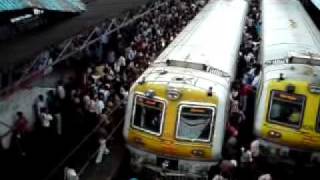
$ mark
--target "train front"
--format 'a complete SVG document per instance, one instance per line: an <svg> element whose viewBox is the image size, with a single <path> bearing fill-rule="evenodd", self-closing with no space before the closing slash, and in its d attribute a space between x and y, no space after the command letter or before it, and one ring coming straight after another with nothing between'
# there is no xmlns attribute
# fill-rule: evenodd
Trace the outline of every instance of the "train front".
<svg viewBox="0 0 320 180"><path fill-rule="evenodd" d="M165 70L159 67L149 69L143 74L131 88L126 114L126 121L124 129L124 135L127 142L127 146L131 154L131 165L136 168L146 168L161 173L165 176L183 176L200 177L207 176L208 169L220 158L223 139L225 121L224 120L224 109L218 108L220 104L225 107L225 101L219 101L219 96L227 97L226 93L220 85L212 83L211 81L204 78L208 73L198 72L191 69L166 67Z"/></svg>
<svg viewBox="0 0 320 180"><path fill-rule="evenodd" d="M320 99L320 77L318 77L320 70L319 65L320 59L311 59L307 56L295 56L283 61L287 62L283 64L265 66L263 84L258 95L258 103L256 115L255 129L256 133L261 139L260 143L261 153L265 155L277 157L281 160L291 161L303 158L304 162L320 161L320 119L319 115Z"/></svg>
<svg viewBox="0 0 320 180"><path fill-rule="evenodd" d="M263 70L260 88L257 95L257 105L255 123L255 133L260 139L260 153L264 155L273 156L272 160L286 161L291 163L297 160L305 162L319 161L320 143L319 104L320 106L320 79L319 75L320 71L320 34L301 4L298 0L276 1L278 0L262 0L262 20L263 24L262 33L262 47L261 62L263 66Z"/></svg>

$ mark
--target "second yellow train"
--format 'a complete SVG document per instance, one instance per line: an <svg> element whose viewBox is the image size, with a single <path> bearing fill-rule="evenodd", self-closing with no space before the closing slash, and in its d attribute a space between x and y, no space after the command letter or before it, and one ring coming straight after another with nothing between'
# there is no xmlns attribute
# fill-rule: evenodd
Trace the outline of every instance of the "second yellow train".
<svg viewBox="0 0 320 180"><path fill-rule="evenodd" d="M297 0L262 0L262 47L260 60L263 68L260 85L257 96L257 101L255 120L255 133L259 139L260 147L260 153L265 156L277 157L281 162L282 160L289 161L303 157L306 162L320 161L320 101L320 33L300 2ZM277 158L268 158L274 160Z"/></svg>

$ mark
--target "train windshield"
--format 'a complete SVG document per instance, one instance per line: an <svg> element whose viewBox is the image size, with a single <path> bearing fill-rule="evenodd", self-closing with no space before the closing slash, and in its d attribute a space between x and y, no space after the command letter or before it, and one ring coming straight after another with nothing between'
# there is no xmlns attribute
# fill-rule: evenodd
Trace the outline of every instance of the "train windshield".
<svg viewBox="0 0 320 180"><path fill-rule="evenodd" d="M163 102L154 98L148 98L141 96L137 95L135 98L135 103L133 113L133 119L132 126L138 129L141 130L148 132L152 134L160 135L163 118L164 104Z"/></svg>
<svg viewBox="0 0 320 180"><path fill-rule="evenodd" d="M305 96L294 94L289 94L285 92L277 91L272 91L270 102L269 118L268 118L270 122L276 123L291 127L298 128L300 127L303 117L304 108L305 100Z"/></svg>
<svg viewBox="0 0 320 180"><path fill-rule="evenodd" d="M179 110L179 115L176 134L177 138L182 140L201 141L208 142L210 139L213 129L213 125L215 109L212 107L195 106L191 105L182 105Z"/></svg>

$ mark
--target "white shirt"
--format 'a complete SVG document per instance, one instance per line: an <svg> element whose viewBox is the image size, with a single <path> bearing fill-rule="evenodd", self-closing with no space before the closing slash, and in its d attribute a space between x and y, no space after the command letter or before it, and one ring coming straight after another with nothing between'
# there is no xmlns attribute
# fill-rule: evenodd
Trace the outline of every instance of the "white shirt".
<svg viewBox="0 0 320 180"><path fill-rule="evenodd" d="M136 52L132 49L131 48L128 50L127 57L131 62L135 57L136 55Z"/></svg>
<svg viewBox="0 0 320 180"><path fill-rule="evenodd" d="M254 140L250 145L250 150L252 154L252 157L258 157L260 152L259 147L259 141L258 140Z"/></svg>
<svg viewBox="0 0 320 180"><path fill-rule="evenodd" d="M118 62L120 65L121 66L126 66L126 59L122 56L120 56L118 60Z"/></svg>
<svg viewBox="0 0 320 180"><path fill-rule="evenodd" d="M86 94L83 98L84 105L86 110L89 110L90 105L90 101L91 101L89 96L87 95Z"/></svg>
<svg viewBox="0 0 320 180"><path fill-rule="evenodd" d="M259 180L272 180L272 178L270 174L265 174L261 175L258 179Z"/></svg>
<svg viewBox="0 0 320 180"><path fill-rule="evenodd" d="M45 127L50 127L50 121L54 120L53 119L52 115L51 114L43 113L41 115L42 122L42 126Z"/></svg>
<svg viewBox="0 0 320 180"><path fill-rule="evenodd" d="M251 59L255 58L254 57L254 54L250 52L249 54L248 52L248 54L244 56L244 60L245 59L247 63L250 63Z"/></svg>
<svg viewBox="0 0 320 180"><path fill-rule="evenodd" d="M227 180L227 179L220 175L215 175L213 179L211 180Z"/></svg>
<svg viewBox="0 0 320 180"><path fill-rule="evenodd" d="M255 87L257 89L259 85L260 77L260 72L259 75L255 76L252 82L251 81L251 86Z"/></svg>
<svg viewBox="0 0 320 180"><path fill-rule="evenodd" d="M66 180L79 180L79 179L78 175L77 175L75 170L71 168L69 168L66 170L65 179Z"/></svg>
<svg viewBox="0 0 320 180"><path fill-rule="evenodd" d="M114 63L114 71L117 73L121 72L120 71L121 66L119 61L118 61Z"/></svg>
<svg viewBox="0 0 320 180"><path fill-rule="evenodd" d="M96 34L99 35L101 34L101 28L97 26L96 26L94 31L95 31Z"/></svg>
<svg viewBox="0 0 320 180"><path fill-rule="evenodd" d="M59 98L61 99L65 99L66 95L66 94L65 90L63 86L59 85L57 88L57 93Z"/></svg>
<svg viewBox="0 0 320 180"><path fill-rule="evenodd" d="M106 31L102 34L101 38L101 42L104 44L107 44L109 41L109 37Z"/></svg>
<svg viewBox="0 0 320 180"><path fill-rule="evenodd" d="M128 91L127 91L122 87L120 89L120 93L124 96L125 100L128 96Z"/></svg>
<svg viewBox="0 0 320 180"><path fill-rule="evenodd" d="M101 114L103 109L104 109L105 106L102 100L98 100L97 102L96 100L96 110L97 114Z"/></svg>
<svg viewBox="0 0 320 180"><path fill-rule="evenodd" d="M106 102L107 101L110 94L110 91L106 89L101 89L98 91L104 95L104 101Z"/></svg>

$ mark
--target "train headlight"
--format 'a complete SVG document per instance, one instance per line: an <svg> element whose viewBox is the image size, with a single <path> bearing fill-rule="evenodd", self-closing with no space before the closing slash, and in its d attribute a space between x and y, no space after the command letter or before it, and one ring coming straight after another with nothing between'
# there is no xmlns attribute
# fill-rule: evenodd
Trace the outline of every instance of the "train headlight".
<svg viewBox="0 0 320 180"><path fill-rule="evenodd" d="M176 100L180 98L181 94L181 93L178 89L174 88L170 88L169 86L167 94L168 99L172 100Z"/></svg>
<svg viewBox="0 0 320 180"><path fill-rule="evenodd" d="M149 98L153 98L155 95L155 94L154 90L148 90L145 92L145 96Z"/></svg>
<svg viewBox="0 0 320 180"><path fill-rule="evenodd" d="M203 150L193 150L191 151L192 155L193 155L197 157L203 157L205 153L204 152Z"/></svg>
<svg viewBox="0 0 320 180"><path fill-rule="evenodd" d="M268 136L272 138L281 138L282 134L279 132L271 130L271 131L268 132Z"/></svg>

